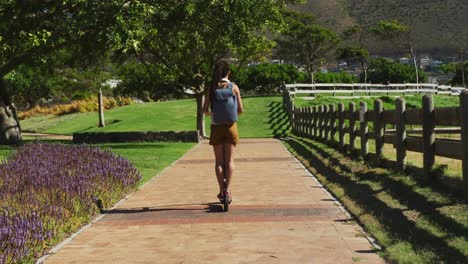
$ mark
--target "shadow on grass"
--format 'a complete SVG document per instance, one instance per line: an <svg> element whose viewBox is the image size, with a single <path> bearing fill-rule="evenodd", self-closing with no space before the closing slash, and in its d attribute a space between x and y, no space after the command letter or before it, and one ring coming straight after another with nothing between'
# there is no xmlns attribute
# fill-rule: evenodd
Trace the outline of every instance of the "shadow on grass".
<svg viewBox="0 0 468 264"><path fill-rule="evenodd" d="M273 136L277 138L280 137L284 137L288 135L290 129L288 120L287 113L283 110L282 105L280 102L271 102L268 106L269 108L268 123L273 131L272 132Z"/></svg>
<svg viewBox="0 0 468 264"><path fill-rule="evenodd" d="M400 175L384 169L369 169L364 164L358 165L325 145L314 141L300 138L289 138L284 141L300 156L309 162L312 167L330 183L325 185L337 185L344 190L344 196L351 200L366 213L375 217L379 223L385 227L387 235L393 239L383 247L388 247L401 242L409 243L417 254L424 251L434 253L427 258L427 263L466 263L467 256L464 252L450 244L447 240L454 237L464 240L468 240L468 228L440 211L442 207L454 205L463 203L459 199L443 188L438 187L413 177L415 183L413 187L405 183L408 175ZM406 214L411 211L416 214L418 219L425 219L429 221L431 230L443 230L447 235L441 235L423 228L425 223L420 222L416 219L410 219ZM443 202L437 201L436 197L444 197ZM399 205L395 206L392 200L398 201ZM383 199L382 195L390 197L390 199ZM424 196L421 192L422 188L426 192ZM360 220L362 215L355 215ZM414 188L420 188L417 192ZM395 260L392 256L388 258Z"/></svg>

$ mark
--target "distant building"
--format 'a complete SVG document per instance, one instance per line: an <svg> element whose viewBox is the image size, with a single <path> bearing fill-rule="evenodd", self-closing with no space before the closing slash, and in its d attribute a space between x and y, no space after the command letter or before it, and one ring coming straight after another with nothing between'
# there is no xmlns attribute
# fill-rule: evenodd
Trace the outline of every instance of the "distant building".
<svg viewBox="0 0 468 264"><path fill-rule="evenodd" d="M444 64L442 61L438 60L434 60L431 62L431 66L432 70L434 70L440 67Z"/></svg>
<svg viewBox="0 0 468 264"><path fill-rule="evenodd" d="M403 57L399 59L399 62L402 64L410 64L410 60L412 59L409 58Z"/></svg>
<svg viewBox="0 0 468 264"><path fill-rule="evenodd" d="M122 81L123 80L114 79L110 79L108 80L103 84L106 85L113 89L114 88L116 88Z"/></svg>
<svg viewBox="0 0 468 264"><path fill-rule="evenodd" d="M271 62L269 63L276 64L283 64L283 60L279 59L274 59L269 61Z"/></svg>
<svg viewBox="0 0 468 264"><path fill-rule="evenodd" d="M423 56L422 58L421 56L420 63L420 68L422 69L426 69L430 67L431 66L431 62L432 62L431 58L427 56Z"/></svg>

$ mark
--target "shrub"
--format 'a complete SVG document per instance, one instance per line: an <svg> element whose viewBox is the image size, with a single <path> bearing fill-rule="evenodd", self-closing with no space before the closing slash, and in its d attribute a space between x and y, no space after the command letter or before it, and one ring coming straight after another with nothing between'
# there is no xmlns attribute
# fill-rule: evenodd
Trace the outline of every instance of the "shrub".
<svg viewBox="0 0 468 264"><path fill-rule="evenodd" d="M279 89L283 81L287 83L300 82L303 78L304 74L297 70L295 66L287 64L275 64L264 63L244 68L238 72L234 72L233 80L236 81L241 89L249 93L260 95L267 94L273 94L281 92Z"/></svg>
<svg viewBox="0 0 468 264"><path fill-rule="evenodd" d="M75 100L70 103L66 104L55 105L50 107L37 106L26 111L19 112L18 116L20 119L24 119L35 116L40 115L47 115L51 114L56 115L62 115L74 113L79 112L90 112L98 110L98 106L97 97L92 97L87 99L81 100ZM133 102L131 98L122 98L114 99L116 98L103 97L103 103L105 109L111 109L118 106L122 106L131 104Z"/></svg>
<svg viewBox="0 0 468 264"><path fill-rule="evenodd" d="M14 154L0 164L0 263L30 262L39 257L52 245L63 238L66 234L72 232L85 223L99 212L96 203L99 199L106 208L117 201L125 194L134 189L141 177L136 168L127 160L114 154L110 151L83 145L65 145L38 143L32 143L22 147Z"/></svg>
<svg viewBox="0 0 468 264"><path fill-rule="evenodd" d="M413 66L406 64L402 64L383 58L372 59L369 65L368 77L368 81L374 83L387 84L388 82L393 83L403 83L407 82L412 83L416 82L415 71ZM427 76L423 70L419 70L419 79L420 83L426 82Z"/></svg>

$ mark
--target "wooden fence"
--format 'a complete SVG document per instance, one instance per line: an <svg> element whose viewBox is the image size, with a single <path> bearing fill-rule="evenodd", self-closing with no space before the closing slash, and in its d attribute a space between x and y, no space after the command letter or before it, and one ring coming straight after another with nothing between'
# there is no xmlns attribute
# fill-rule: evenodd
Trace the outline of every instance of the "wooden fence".
<svg viewBox="0 0 468 264"><path fill-rule="evenodd" d="M423 96L422 109L406 109L406 104L404 98L397 98L395 110L384 110L382 100L375 100L373 110L369 110L366 102L361 102L358 107L355 103L349 103L349 108L345 112L345 106L341 103L337 105L323 105L311 107L294 108L294 94L289 93L288 89L284 89L283 98L284 107L288 114L293 133L300 136L308 137L329 143L350 155L359 155L365 158L369 157L369 139L375 139L375 157L381 160L384 144L392 144L396 151L396 160L397 168L402 169L406 166L406 150L423 153L423 174L430 179L434 178L434 173L435 156L438 156L462 160L463 188L465 197L468 201L468 89L460 93L460 107L440 108L435 108L432 95L428 94ZM441 139L434 138L437 131L436 126L457 127L461 134L461 140ZM407 125L422 125L422 136L407 136ZM393 133L385 133L387 123L395 126ZM361 139L359 153L356 149L356 137ZM349 135L349 144L345 144L345 134ZM369 131L369 123L373 123L373 131ZM359 130L356 128L359 122Z"/></svg>
<svg viewBox="0 0 468 264"><path fill-rule="evenodd" d="M397 84L389 84L385 85L381 84L357 83L341 83L337 84L333 83L328 83L306 84L296 83L298 84L285 84L284 87L292 94L309 94L313 95L317 94L332 93L333 95L342 94L350 95L361 94L365 94L369 95L376 94L386 94L388 95L397 93L401 94L420 93L428 93L443 94L458 95L465 88L461 87L454 87L445 85L429 84L417 84L413 83Z"/></svg>

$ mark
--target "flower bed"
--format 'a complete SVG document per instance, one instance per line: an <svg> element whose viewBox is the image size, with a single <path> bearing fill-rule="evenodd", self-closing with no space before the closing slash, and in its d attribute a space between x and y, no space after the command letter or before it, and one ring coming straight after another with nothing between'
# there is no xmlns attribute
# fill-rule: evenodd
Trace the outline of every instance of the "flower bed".
<svg viewBox="0 0 468 264"><path fill-rule="evenodd" d="M103 150L84 145L66 145L39 143L32 143L22 147L10 157L0 164L0 264L6 263L31 262L42 255L52 246L63 239L67 235L87 223L100 212L96 204L99 199L104 207L109 207L135 188L141 177L136 168L125 158L115 155L109 150Z"/></svg>

